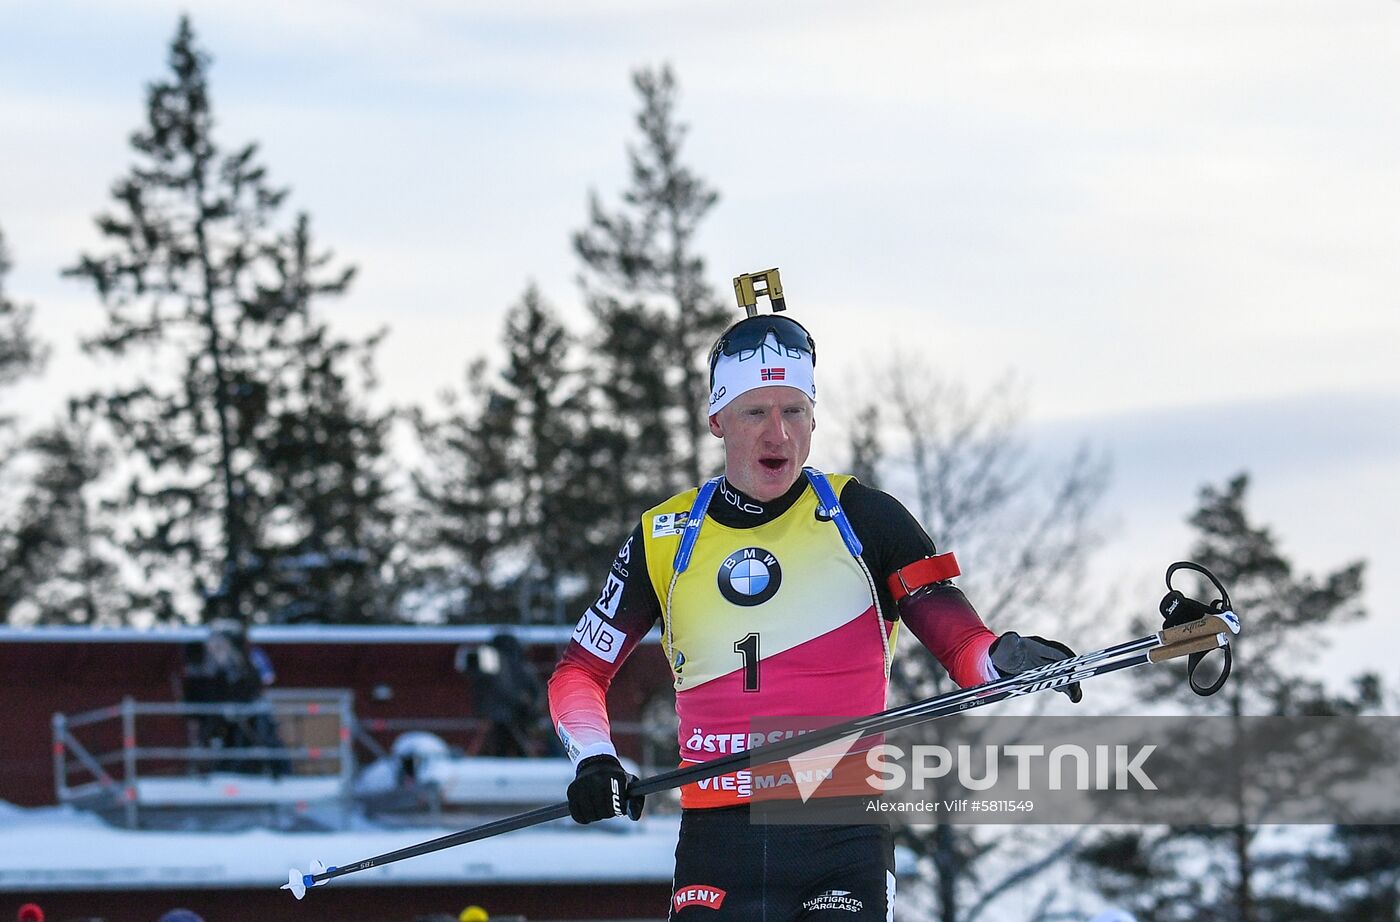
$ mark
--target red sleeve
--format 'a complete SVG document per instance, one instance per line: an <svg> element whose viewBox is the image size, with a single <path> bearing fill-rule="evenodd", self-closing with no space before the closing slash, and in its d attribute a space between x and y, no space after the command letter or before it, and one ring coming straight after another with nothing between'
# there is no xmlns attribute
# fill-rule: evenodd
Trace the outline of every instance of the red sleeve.
<svg viewBox="0 0 1400 922"><path fill-rule="evenodd" d="M612 564L597 598L583 614L548 684L548 697L552 722L567 752L575 762L596 754L617 754L611 740L605 694L615 674L660 616L660 607L648 577L639 526L623 545Z"/></svg>
<svg viewBox="0 0 1400 922"><path fill-rule="evenodd" d="M606 691L614 671L597 672L580 663L567 661L567 652L548 682L548 697L552 722L570 757L576 762L591 755L617 753L611 742L609 719L606 708Z"/></svg>
<svg viewBox="0 0 1400 922"><path fill-rule="evenodd" d="M900 618L928 650L937 658L957 685L965 688L996 679L998 675L991 663L988 650L997 637L984 623L959 588L945 583L904 598L899 605Z"/></svg>

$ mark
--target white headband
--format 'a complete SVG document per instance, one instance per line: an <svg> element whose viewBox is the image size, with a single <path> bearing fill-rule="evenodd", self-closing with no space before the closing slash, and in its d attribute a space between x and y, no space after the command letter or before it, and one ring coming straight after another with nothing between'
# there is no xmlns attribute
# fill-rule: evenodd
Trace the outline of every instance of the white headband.
<svg viewBox="0 0 1400 922"><path fill-rule="evenodd" d="M781 345L775 335L770 333L764 343L755 349L745 350L733 355L720 355L714 369L714 384L709 403L708 414L712 416L741 394L760 387L787 386L802 391L815 403L816 393L812 355L806 351Z"/></svg>

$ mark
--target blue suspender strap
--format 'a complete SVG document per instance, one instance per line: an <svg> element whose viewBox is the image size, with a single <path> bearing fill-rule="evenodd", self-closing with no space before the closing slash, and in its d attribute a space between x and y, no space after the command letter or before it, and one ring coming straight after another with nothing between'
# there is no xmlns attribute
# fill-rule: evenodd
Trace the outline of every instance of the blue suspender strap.
<svg viewBox="0 0 1400 922"><path fill-rule="evenodd" d="M721 481L722 477L715 477L702 485L688 514L687 521L673 563L673 569L678 574L687 569L706 511Z"/></svg>
<svg viewBox="0 0 1400 922"><path fill-rule="evenodd" d="M831 519L837 527L846 546L853 557L859 557L862 551L862 546L842 508L830 483L823 473L812 467L805 467L804 472L812 486L822 507L830 513Z"/></svg>
<svg viewBox="0 0 1400 922"><path fill-rule="evenodd" d="M716 476L702 485L688 514L687 521L673 563L673 568L676 573L684 572L688 567L698 535L709 505L722 479ZM840 504L833 488L823 473L812 467L805 467L804 473L811 484L823 508L828 511L852 557L859 557L863 548Z"/></svg>

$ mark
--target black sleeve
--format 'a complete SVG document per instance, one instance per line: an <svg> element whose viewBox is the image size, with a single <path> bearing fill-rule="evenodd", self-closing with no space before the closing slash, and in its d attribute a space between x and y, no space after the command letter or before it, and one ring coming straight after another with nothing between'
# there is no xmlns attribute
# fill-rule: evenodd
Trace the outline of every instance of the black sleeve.
<svg viewBox="0 0 1400 922"><path fill-rule="evenodd" d="M661 616L661 607L651 583L646 563L642 528L640 522L620 548L613 560L596 596L584 612L560 661L585 664L597 674L611 676Z"/></svg>
<svg viewBox="0 0 1400 922"><path fill-rule="evenodd" d="M616 623L633 633L644 625L643 635L661 618L661 607L651 582L646 559L642 525L639 523L625 541L610 566L610 573L622 581L621 599L617 607Z"/></svg>
<svg viewBox="0 0 1400 922"><path fill-rule="evenodd" d="M885 582L893 572L911 563L937 553L934 543L911 513L894 497L882 491L867 487L853 478L843 488L839 497L841 505L862 545L862 557L874 578L882 612L889 621L897 619L898 611Z"/></svg>

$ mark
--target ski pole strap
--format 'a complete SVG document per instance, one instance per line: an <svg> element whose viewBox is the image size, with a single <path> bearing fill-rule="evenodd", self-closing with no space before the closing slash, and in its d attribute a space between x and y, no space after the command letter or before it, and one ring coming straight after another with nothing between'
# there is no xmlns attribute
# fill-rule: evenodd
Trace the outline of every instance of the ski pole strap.
<svg viewBox="0 0 1400 922"><path fill-rule="evenodd" d="M1191 653L1188 657L1188 683L1193 692L1202 697L1207 697L1219 691L1224 685L1230 674L1232 666L1232 648L1230 643L1221 641L1220 646L1224 658L1219 676L1209 686L1204 686L1198 683L1195 676L1196 669L1204 659L1209 651Z"/></svg>
<svg viewBox="0 0 1400 922"><path fill-rule="evenodd" d="M1221 689L1230 675L1233 660L1231 639L1240 633L1240 620L1233 610L1228 592L1218 578L1204 566L1190 561L1179 561L1168 566L1165 577L1168 591L1159 605L1165 626L1159 636L1164 647L1174 652L1167 658L1188 654L1188 682L1193 692L1201 696L1210 696ZM1173 576L1182 570L1193 571L1208 580L1218 592L1218 599L1208 603L1191 598L1173 586ZM1219 676L1209 685L1198 683L1195 675L1197 668L1211 650L1222 648L1224 660ZM1186 650L1186 643L1199 639L1203 641L1216 637L1219 641L1197 650Z"/></svg>
<svg viewBox="0 0 1400 922"><path fill-rule="evenodd" d="M1212 695L1223 687L1230 674L1232 663L1232 651L1226 634L1200 636L1155 648L1148 653L1148 660L1154 664L1183 656L1187 656L1188 668L1188 682L1193 692L1203 697ZM1218 649L1223 650L1224 660L1219 676L1209 685L1198 684L1195 675L1196 669L1208 653Z"/></svg>
<svg viewBox="0 0 1400 922"><path fill-rule="evenodd" d="M896 603L919 589L960 575L960 570L954 554L950 552L922 559L908 565L891 574L887 581L887 585Z"/></svg>

